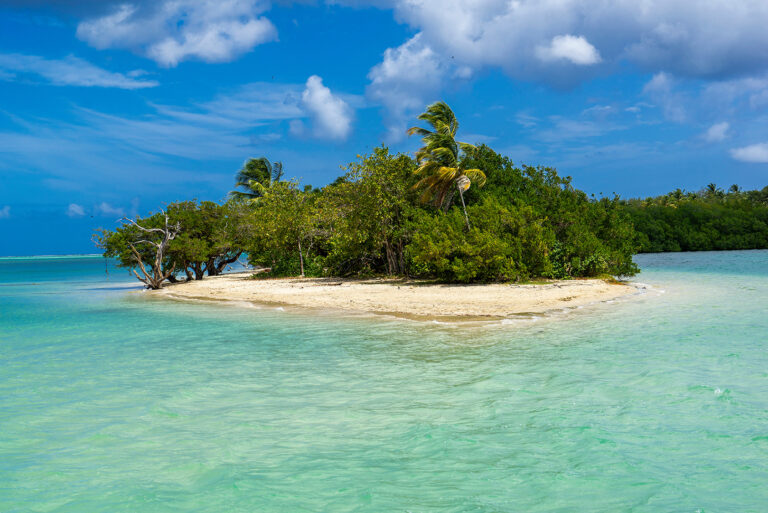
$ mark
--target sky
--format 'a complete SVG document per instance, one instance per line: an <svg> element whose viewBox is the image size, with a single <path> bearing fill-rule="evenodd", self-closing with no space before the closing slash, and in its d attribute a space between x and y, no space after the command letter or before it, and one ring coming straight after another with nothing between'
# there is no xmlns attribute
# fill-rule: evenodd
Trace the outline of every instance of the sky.
<svg viewBox="0 0 768 513"><path fill-rule="evenodd" d="M247 158L264 156L283 163L287 176L318 187L331 182L350 161L384 143L394 151L413 152L420 143L404 134L427 104L444 99L460 119L459 140L486 144L520 164L553 166L588 193L642 197L678 189L697 190L712 182L724 187L763 188L768 182L768 4L765 0L279 0L0 0L0 255L96 253L90 237L96 227L112 228L124 216L142 215L179 199L222 200L232 187L234 175Z"/></svg>

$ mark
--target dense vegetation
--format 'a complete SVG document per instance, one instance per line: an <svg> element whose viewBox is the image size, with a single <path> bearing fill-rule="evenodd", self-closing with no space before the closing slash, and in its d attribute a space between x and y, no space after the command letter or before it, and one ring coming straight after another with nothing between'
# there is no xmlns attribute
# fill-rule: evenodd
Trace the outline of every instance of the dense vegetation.
<svg viewBox="0 0 768 513"><path fill-rule="evenodd" d="M265 276L360 276L383 275L433 279L449 282L523 281L538 277L557 278L634 275L638 270L631 258L635 252L768 248L768 190L743 192L735 186L727 193L712 185L698 193L675 192L649 199L591 198L571 185L571 180L546 167L514 166L511 160L484 145L478 147L455 140L459 124L446 104L437 102L419 117L429 128L413 127L408 134L422 136L423 147L414 156L392 153L383 146L347 165L344 174L323 188L301 187L295 180L284 180L282 164L263 158L249 160L235 177L235 189L224 203L181 201L143 218L127 220L116 230L100 230L95 237L97 245L151 288L159 288L164 281L195 280L217 274L246 254L249 264L269 269Z"/></svg>
<svg viewBox="0 0 768 513"><path fill-rule="evenodd" d="M679 189L668 194L653 198L628 200L624 204L638 233L637 243L642 252L756 249L768 248L768 186L761 190L743 191L735 184L727 192L710 183L704 190L697 192L686 192Z"/></svg>
<svg viewBox="0 0 768 513"><path fill-rule="evenodd" d="M166 214L170 225L180 227L164 251L161 265L172 281L182 277L197 279L216 274L244 253L252 265L271 268L270 275L349 276L390 275L458 282L519 281L537 277L569 277L632 274L637 270L632 262L635 235L630 222L617 199L589 200L586 194L571 187L570 181L548 168L514 167L509 159L482 145L467 158L488 177L484 188L465 189L466 214L455 201L438 207L421 202L416 162L405 154L392 154L383 147L349 165L345 174L323 189L300 189L295 181L270 181L256 201L232 198L223 204L188 202L170 204L167 209L123 225L114 231L102 230L96 238L106 257L116 257L123 267L136 268L154 261ZM136 226L160 230L147 233Z"/></svg>

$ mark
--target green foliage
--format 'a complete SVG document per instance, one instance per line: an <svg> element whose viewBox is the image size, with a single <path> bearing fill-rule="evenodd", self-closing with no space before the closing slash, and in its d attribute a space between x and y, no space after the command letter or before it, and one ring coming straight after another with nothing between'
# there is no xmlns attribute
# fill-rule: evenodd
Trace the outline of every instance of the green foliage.
<svg viewBox="0 0 768 513"><path fill-rule="evenodd" d="M271 268L271 276L281 276L301 274L318 275L321 269L317 266L305 266L317 241L321 239L323 231L321 226L318 205L318 195L311 190L301 192L296 181L274 182L269 193L261 198L252 211L249 219L250 229L248 230L250 237L246 244L250 264Z"/></svg>
<svg viewBox="0 0 768 513"><path fill-rule="evenodd" d="M246 251L250 264L271 269L259 276L347 276L388 275L438 279L449 282L524 281L541 277L559 278L612 275L633 275L637 270L631 259L638 243L625 205L617 199L590 200L584 193L573 188L568 177L560 177L554 169L538 167L515 167L510 160L485 146L467 148L464 165L486 171L487 187L465 189L466 213L461 205L436 210L423 205L414 186L419 180L418 163L405 154L392 154L384 146L348 165L345 174L323 189L301 188L296 181L270 181L256 201L242 200L219 205L211 202L183 202L169 205L167 212L172 222L181 224L180 233L171 243L165 257L164 267L185 273L188 279L200 279L206 274L218 274L224 263ZM145 236L129 224L114 231L101 233L101 243L107 256L115 256L126 268L138 264L127 243ZM164 220L159 213L137 221L144 227L158 226ZM152 247L139 246L148 259ZM474 220L468 229L467 215Z"/></svg>
<svg viewBox="0 0 768 513"><path fill-rule="evenodd" d="M758 249L768 248L768 187L753 191L743 191L736 185L731 186L727 193L714 184L710 184L700 192L687 192L679 190L658 197L624 201L624 207L632 219L637 231L637 242L642 252Z"/></svg>
<svg viewBox="0 0 768 513"><path fill-rule="evenodd" d="M279 182L283 175L283 166L281 162L276 162L272 163L265 157L249 159L235 177L235 189L229 193L230 197L235 199L255 201L265 195L273 184Z"/></svg>
<svg viewBox="0 0 768 513"><path fill-rule="evenodd" d="M419 134L422 138L423 146L416 152L417 168L415 172L420 178L415 187L422 191L421 201L430 203L439 208L450 208L454 193L458 190L468 230L470 226L463 196L473 181L482 188L487 178L481 169L466 167L468 153L476 151L476 147L470 144L460 142L455 139L459 124L453 112L447 104L441 101L428 106L425 112L417 118L428 123L432 130L414 126L407 131L408 135Z"/></svg>
<svg viewBox="0 0 768 513"><path fill-rule="evenodd" d="M468 207L469 213L476 222L470 230L466 230L462 213L456 208L445 214L434 214L422 212L414 222L414 237L408 248L408 253L413 262L414 274L423 277L436 277L447 282L463 282L520 281L535 276L547 275L550 271L549 248L553 241L552 233L543 226L543 222L529 206L520 208L510 205L502 205L496 199L488 197L481 204Z"/></svg>
<svg viewBox="0 0 768 513"><path fill-rule="evenodd" d="M179 233L170 243L165 253L162 265L163 271L174 270L169 280L176 281L176 273L184 273L188 279L202 279L206 275L219 275L229 264L234 263L243 251L242 247L248 233L243 232L245 211L244 204L234 201L221 205L211 202L184 201L170 204L165 212L158 212L133 221L146 229L160 228L164 226L166 212L170 223L180 227ZM137 251L143 263L147 266L155 257L155 249L150 242L159 242L162 238L160 233L143 231L134 224L126 220L123 225L114 230L99 230L95 236L97 246L103 249L105 257L116 258L120 267L136 268L141 265L132 248Z"/></svg>
<svg viewBox="0 0 768 513"><path fill-rule="evenodd" d="M487 177L486 187L481 190L469 190L466 196L468 202L475 202L486 196L495 197L500 204L521 207L529 207L541 221L544 228L551 233L549 249L550 270L541 274L552 278L591 277L607 274L629 276L636 274L637 268L631 257L636 251L635 233L628 214L624 211L618 198L610 199L590 200L585 193L574 188L569 177L561 177L553 168L524 166L520 168L514 166L510 159L498 154L484 145L478 147L467 164L484 169Z"/></svg>
<svg viewBox="0 0 768 513"><path fill-rule="evenodd" d="M392 155L384 147L375 149L373 153L348 166L347 173L331 185L325 188L322 193L326 224L328 228L328 237L324 245L326 251L325 260L327 272L336 275L356 275L377 274L402 275L407 273L405 250L409 237L407 222L415 213L415 194L412 190L414 163L406 154Z"/></svg>

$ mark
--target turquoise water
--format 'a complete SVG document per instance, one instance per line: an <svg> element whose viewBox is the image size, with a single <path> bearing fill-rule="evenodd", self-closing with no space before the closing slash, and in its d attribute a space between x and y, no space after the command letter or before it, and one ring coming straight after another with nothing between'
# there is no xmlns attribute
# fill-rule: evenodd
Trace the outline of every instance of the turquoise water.
<svg viewBox="0 0 768 513"><path fill-rule="evenodd" d="M172 302L152 299L139 292L123 271L108 270L100 258L0 259L0 511L5 512L337 512L360 511L391 512L766 512L768 504L768 251L640 255L643 272L636 280L651 287L630 300L471 328L373 317L314 314L271 308Z"/></svg>

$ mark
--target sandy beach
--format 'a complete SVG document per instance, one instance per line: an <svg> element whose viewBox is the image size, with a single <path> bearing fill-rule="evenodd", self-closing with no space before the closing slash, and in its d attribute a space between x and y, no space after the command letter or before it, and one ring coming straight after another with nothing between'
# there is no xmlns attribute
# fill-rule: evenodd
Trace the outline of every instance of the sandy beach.
<svg viewBox="0 0 768 513"><path fill-rule="evenodd" d="M416 319L435 319L440 318L467 319L502 318L518 315L541 313L566 307L576 307L617 298L635 292L635 288L629 285L608 283L598 279L555 281L539 284L496 284L478 285L430 284L413 281L380 279L360 280L315 278L252 279L251 271L206 278L202 280L169 285L153 294L181 299L244 301L260 304L271 304L311 308L334 309L392 315Z"/></svg>

